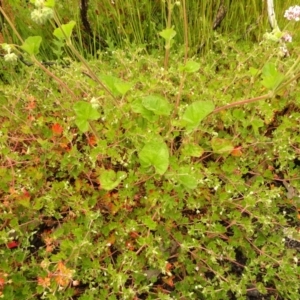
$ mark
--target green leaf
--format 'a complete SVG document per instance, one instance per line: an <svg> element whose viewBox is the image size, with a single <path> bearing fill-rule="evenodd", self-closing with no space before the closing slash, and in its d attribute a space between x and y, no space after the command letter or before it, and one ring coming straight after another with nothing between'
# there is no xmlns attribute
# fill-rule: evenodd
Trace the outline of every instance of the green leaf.
<svg viewBox="0 0 300 300"><path fill-rule="evenodd" d="M214 109L214 105L212 102L208 101L197 101L188 106L184 113L182 117L182 119L187 130L191 131L197 128L202 120L211 113Z"/></svg>
<svg viewBox="0 0 300 300"><path fill-rule="evenodd" d="M83 132L83 133L88 131L89 129L89 121L84 119L79 119L81 118L77 119L76 118L75 123L81 132Z"/></svg>
<svg viewBox="0 0 300 300"><path fill-rule="evenodd" d="M118 171L117 173L113 170L103 170L100 175L100 180L101 188L103 188L105 190L111 190L117 187L121 182L123 180L127 177L127 174L123 171Z"/></svg>
<svg viewBox="0 0 300 300"><path fill-rule="evenodd" d="M36 199L34 205L31 207L35 210L39 210L43 208L45 204L44 198L40 197L41 198Z"/></svg>
<svg viewBox="0 0 300 300"><path fill-rule="evenodd" d="M47 0L46 2L45 0L44 6L46 7L53 8L55 5L55 0Z"/></svg>
<svg viewBox="0 0 300 300"><path fill-rule="evenodd" d="M46 7L53 8L55 5L55 0L48 0L46 1L45 1L43 5ZM35 4L37 0L30 0L30 3Z"/></svg>
<svg viewBox="0 0 300 300"><path fill-rule="evenodd" d="M144 225L145 225L151 230L155 230L157 227L157 223L155 221L154 222L150 216L144 216L142 221Z"/></svg>
<svg viewBox="0 0 300 300"><path fill-rule="evenodd" d="M259 70L255 68L251 67L250 66L249 71L250 75L253 76L257 76L259 72Z"/></svg>
<svg viewBox="0 0 300 300"><path fill-rule="evenodd" d="M126 83L119 81L120 82L116 82L115 81L114 86L119 93L123 96L132 88L132 84Z"/></svg>
<svg viewBox="0 0 300 300"><path fill-rule="evenodd" d="M133 112L141 114L144 118L151 122L152 122L156 121L158 117L151 111L147 109L143 106L142 101L141 99L135 99L131 104L131 108L133 111Z"/></svg>
<svg viewBox="0 0 300 300"><path fill-rule="evenodd" d="M93 108L92 104L84 101L77 101L74 106L74 110L78 119L87 120L96 120L100 118L100 115L98 111L94 108Z"/></svg>
<svg viewBox="0 0 300 300"><path fill-rule="evenodd" d="M189 73L193 73L197 72L200 68L200 64L196 62L192 61L188 61L187 63L179 68L180 71L183 72Z"/></svg>
<svg viewBox="0 0 300 300"><path fill-rule="evenodd" d="M211 144L213 151L214 152L220 154L229 154L234 148L234 147L231 141L229 140L219 138L215 137L211 139Z"/></svg>
<svg viewBox="0 0 300 300"><path fill-rule="evenodd" d="M194 144L186 144L182 149L182 155L186 156L197 157L201 157L204 152L204 149L198 145Z"/></svg>
<svg viewBox="0 0 300 300"><path fill-rule="evenodd" d="M55 37L56 37L61 40L65 40L65 39L69 40L72 34L72 31L76 23L75 21L70 21L69 23L65 24L64 24L58 28L55 29L53 33Z"/></svg>
<svg viewBox="0 0 300 300"><path fill-rule="evenodd" d="M162 175L165 173L168 168L169 164L169 151L167 146L163 140L159 137L157 139L149 141L143 148L139 153L139 157L141 165L146 168L152 166L154 167L157 174Z"/></svg>
<svg viewBox="0 0 300 300"><path fill-rule="evenodd" d="M76 119L75 122L81 132L85 132L89 130L89 120L96 120L100 118L100 115L98 111L93 107L91 103L86 102L82 101L77 101L74 106L74 110L76 115Z"/></svg>
<svg viewBox="0 0 300 300"><path fill-rule="evenodd" d="M42 38L39 36L31 36L26 39L23 44L20 48L27 52L30 55L37 55L39 52L40 45L42 41Z"/></svg>
<svg viewBox="0 0 300 300"><path fill-rule="evenodd" d="M168 101L164 98L163 97L150 95L142 99L142 105L148 110L152 111L154 114L159 115L166 115L166 116L170 115L171 109L171 107Z"/></svg>
<svg viewBox="0 0 300 300"><path fill-rule="evenodd" d="M259 127L260 128L264 126L264 122L262 120L258 119L254 119L251 121L251 125L254 131L254 133L257 137L258 136L260 135L259 131Z"/></svg>
<svg viewBox="0 0 300 300"><path fill-rule="evenodd" d="M178 182L188 189L194 189L196 188L198 184L197 180L191 173L190 167L182 167L180 168L179 168L177 176Z"/></svg>
<svg viewBox="0 0 300 300"><path fill-rule="evenodd" d="M278 72L275 65L272 63L266 63L262 70L262 85L268 89L271 90L275 90L280 84L284 79L285 77L282 73Z"/></svg>
<svg viewBox="0 0 300 300"><path fill-rule="evenodd" d="M159 35L165 39L166 41L170 41L175 37L176 33L176 31L172 28L169 28L165 29L160 32L159 31Z"/></svg>
<svg viewBox="0 0 300 300"><path fill-rule="evenodd" d="M113 94L115 96L124 95L131 89L132 85L132 84L124 82L123 82L118 78L114 76L103 74L102 73L99 77L100 79L105 85Z"/></svg>

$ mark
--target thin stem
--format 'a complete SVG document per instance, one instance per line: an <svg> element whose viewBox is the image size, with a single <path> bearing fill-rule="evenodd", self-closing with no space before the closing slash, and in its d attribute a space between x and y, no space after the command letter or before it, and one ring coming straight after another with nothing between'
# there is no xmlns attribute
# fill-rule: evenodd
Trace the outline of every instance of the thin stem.
<svg viewBox="0 0 300 300"><path fill-rule="evenodd" d="M216 108L211 114L214 114L232 107L238 106L254 102L261 100L264 100L272 97L274 94L275 93L271 92L270 93L257 97L249 99L243 100L228 104L227 105Z"/></svg>
<svg viewBox="0 0 300 300"><path fill-rule="evenodd" d="M188 43L188 23L187 16L186 5L186 1L184 0L182 2L183 7L183 11L184 27L184 38L185 50L184 63L186 64L188 57L189 46Z"/></svg>
<svg viewBox="0 0 300 300"><path fill-rule="evenodd" d="M284 82L283 84L279 86L278 90L280 90L292 82L298 79L299 77L300 79L300 73L299 73L290 79Z"/></svg>
<svg viewBox="0 0 300 300"><path fill-rule="evenodd" d="M51 72L42 64L34 57L36 56L32 56L31 59L32 61L48 75L54 79L56 81L66 90L75 98L78 99L78 98L74 92L59 78Z"/></svg>
<svg viewBox="0 0 300 300"><path fill-rule="evenodd" d="M184 72L181 78L180 83L178 94L176 98L175 110L175 114L176 114L179 106L182 93L183 90L186 77L186 73Z"/></svg>
<svg viewBox="0 0 300 300"><path fill-rule="evenodd" d="M168 41L166 44L165 56L164 63L164 69L166 70L168 69L168 65L170 53L171 41ZM168 10L167 25L167 29L171 28L172 11L173 7L171 1L172 0L168 0Z"/></svg>
<svg viewBox="0 0 300 300"><path fill-rule="evenodd" d="M20 35L19 34L13 23L12 23L10 19L6 14L0 5L0 11L5 18L6 20L9 24L13 31L16 35L22 44L23 42L24 44L24 41Z"/></svg>
<svg viewBox="0 0 300 300"><path fill-rule="evenodd" d="M66 45L69 47L72 52L87 69L92 79L98 83L114 100L115 102L116 100L116 99L114 95L112 93L96 75L91 69L88 64L85 60L80 54L77 50L72 43L71 39L67 36L63 30L61 30L64 36L66 41ZM55 11L54 18L55 22L59 25L60 28L62 28L62 25Z"/></svg>

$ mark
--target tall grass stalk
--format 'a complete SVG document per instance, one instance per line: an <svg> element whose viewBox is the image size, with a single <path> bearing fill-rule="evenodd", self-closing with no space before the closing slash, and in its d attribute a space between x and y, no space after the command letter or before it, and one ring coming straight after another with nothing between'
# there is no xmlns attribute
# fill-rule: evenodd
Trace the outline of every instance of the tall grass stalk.
<svg viewBox="0 0 300 300"><path fill-rule="evenodd" d="M109 45L116 48L123 48L129 45L146 45L148 50L161 48L162 42L157 33L164 29L167 19L167 8L166 1L158 0L122 0L101 0L89 0L88 18L95 37L100 36L107 40ZM259 41L267 30L270 30L265 1L249 0L242 0L236 1L224 0L224 5L227 9L226 16L217 30L219 34L231 35L237 39L244 40ZM188 42L190 54L194 54L200 51L204 53L211 49L214 39L212 24L221 0L190 0L185 2L188 19ZM47 60L52 54L50 38L52 34L52 28L46 25L40 26L32 26L30 19L30 4L25 5L23 1L7 0L12 15L18 16L14 22L17 29L24 38L30 35L39 35L44 38L42 54L47 55ZM63 18L63 24L73 19L79 24L81 23L78 4L78 0L67 0L57 3L58 12ZM175 42L180 45L186 44L182 9L174 9L171 22L175 27L176 33ZM286 21L283 17L284 10L295 4L295 0L275 1L275 11L280 29L285 27ZM78 26L76 43L80 52L87 51L97 52L95 39L91 39L92 45L86 45L83 41L82 26Z"/></svg>

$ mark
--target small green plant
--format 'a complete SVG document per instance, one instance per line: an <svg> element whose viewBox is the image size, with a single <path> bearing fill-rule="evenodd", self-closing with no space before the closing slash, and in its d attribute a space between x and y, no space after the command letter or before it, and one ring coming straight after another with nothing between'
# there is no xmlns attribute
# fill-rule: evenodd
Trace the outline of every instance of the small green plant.
<svg viewBox="0 0 300 300"><path fill-rule="evenodd" d="M232 43L231 37L218 36L219 50L202 57L191 57L186 36L184 54L175 50L177 29L170 24L156 31L166 42L164 63L159 55L149 55L141 48L112 49L99 54L101 59L87 60L77 49L73 39L77 24L71 20L62 24L53 1L31 1L38 11L33 14L35 20L56 22L53 37L65 52L54 64L48 65L39 60L44 39L39 35L29 36L24 40L5 12L0 8L21 44L3 43L5 64L13 61L16 68L20 54L31 62L18 77L18 84L3 84L0 93L1 112L0 151L1 157L0 250L3 260L0 271L0 294L5 299L145 299L243 299L257 295L277 299L299 299L299 223L297 213L299 206L299 86L299 41L287 44L290 56L282 56L280 43L266 39L259 44ZM188 27L186 2L172 12L171 22L181 11L186 35ZM46 18L40 15L42 8L48 8Z"/></svg>

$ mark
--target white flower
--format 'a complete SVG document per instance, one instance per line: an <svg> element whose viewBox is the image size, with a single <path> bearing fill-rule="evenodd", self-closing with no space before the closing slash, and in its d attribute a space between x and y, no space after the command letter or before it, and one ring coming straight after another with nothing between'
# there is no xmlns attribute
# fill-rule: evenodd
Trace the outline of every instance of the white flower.
<svg viewBox="0 0 300 300"><path fill-rule="evenodd" d="M298 5L294 6L289 7L289 9L285 11L284 17L288 20L292 20L296 21L296 22L300 20L300 6Z"/></svg>
<svg viewBox="0 0 300 300"><path fill-rule="evenodd" d="M279 54L281 57L285 57L289 56L289 52L285 45L281 46L279 48Z"/></svg>
<svg viewBox="0 0 300 300"><path fill-rule="evenodd" d="M94 97L93 96L91 100L90 101L90 102L93 108L98 109L100 107L98 99Z"/></svg>
<svg viewBox="0 0 300 300"><path fill-rule="evenodd" d="M35 23L40 24L40 25L45 23L45 22L53 17L53 11L51 8L45 7L41 7L43 8L34 9L31 14L31 18Z"/></svg>
<svg viewBox="0 0 300 300"><path fill-rule="evenodd" d="M16 62L18 60L18 56L14 53L6 53L8 54L4 55L4 60L7 62Z"/></svg>
<svg viewBox="0 0 300 300"><path fill-rule="evenodd" d="M284 33L282 37L281 36L282 41L287 42L292 42L292 36L290 34L286 33Z"/></svg>

